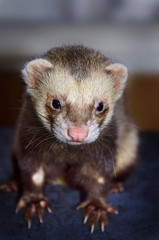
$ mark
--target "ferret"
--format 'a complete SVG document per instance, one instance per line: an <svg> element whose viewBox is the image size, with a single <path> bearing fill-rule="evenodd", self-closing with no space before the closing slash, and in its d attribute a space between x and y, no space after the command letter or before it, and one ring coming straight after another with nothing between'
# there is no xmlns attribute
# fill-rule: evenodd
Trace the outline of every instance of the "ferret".
<svg viewBox="0 0 159 240"><path fill-rule="evenodd" d="M45 188L47 183L59 183L65 182L71 187L79 189L82 193L84 198L77 208L82 210L84 218L84 223L88 222L93 233L95 227L99 224L103 232L105 227L108 222L108 213L118 213L117 209L111 206L107 199L107 193L120 192L123 190L122 180L126 178L135 166L137 161L138 133L126 108L125 98L123 93L125 89L128 76L127 68L123 65L118 63L114 63L108 58L98 51L82 46L66 46L51 49L40 57L27 63L22 71L22 75L26 86L23 107L19 117L13 149L14 179L7 188L20 189L21 195L15 211L25 208L25 218L30 228L32 216L37 216L41 223L45 209L51 212L51 207L45 193Z"/></svg>

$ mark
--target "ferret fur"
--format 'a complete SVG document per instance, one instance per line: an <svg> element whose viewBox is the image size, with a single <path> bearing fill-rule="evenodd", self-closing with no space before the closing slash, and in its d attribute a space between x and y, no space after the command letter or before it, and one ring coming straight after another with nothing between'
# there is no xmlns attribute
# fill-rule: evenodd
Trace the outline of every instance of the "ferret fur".
<svg viewBox="0 0 159 240"><path fill-rule="evenodd" d="M64 178L69 185L81 189L85 194L85 200L100 202L99 207L105 208L104 202L112 181L124 178L136 164L138 141L138 134L135 126L127 111L123 92L124 92L127 80L127 68L121 64L112 63L111 60L95 50L81 46L67 46L52 49L42 56L26 64L22 72L26 87L23 107L18 121L15 141L13 151L15 165L18 169L16 177L18 176L22 191L22 196L28 196L34 193L36 200L36 196L45 196L44 190L47 182L55 182L60 178ZM83 141L72 141L67 134L68 128L77 127L87 128L88 134L87 138ZM52 99L58 99L61 104L61 110L57 111L51 108ZM100 101L103 101L105 108L103 112L96 114L96 107ZM34 203L34 198L29 201Z"/></svg>

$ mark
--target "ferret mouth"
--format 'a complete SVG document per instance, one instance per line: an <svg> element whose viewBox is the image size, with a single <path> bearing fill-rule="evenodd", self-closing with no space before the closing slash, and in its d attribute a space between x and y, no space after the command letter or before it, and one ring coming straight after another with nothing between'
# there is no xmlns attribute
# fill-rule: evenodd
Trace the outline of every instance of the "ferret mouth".
<svg viewBox="0 0 159 240"><path fill-rule="evenodd" d="M71 141L67 141L68 144L73 145L81 145L87 143L85 142L79 142Z"/></svg>
<svg viewBox="0 0 159 240"><path fill-rule="evenodd" d="M95 141L96 141L97 137L93 138L87 137L89 138L87 138L83 141L71 141L70 139L66 138L66 140L67 144L72 145L82 145L91 143Z"/></svg>
<svg viewBox="0 0 159 240"><path fill-rule="evenodd" d="M98 137L93 138L89 138L89 137L83 141L73 141L67 137L65 136L61 137L57 137L60 141L66 143L66 144L74 146L78 146L88 144L95 141L97 138Z"/></svg>

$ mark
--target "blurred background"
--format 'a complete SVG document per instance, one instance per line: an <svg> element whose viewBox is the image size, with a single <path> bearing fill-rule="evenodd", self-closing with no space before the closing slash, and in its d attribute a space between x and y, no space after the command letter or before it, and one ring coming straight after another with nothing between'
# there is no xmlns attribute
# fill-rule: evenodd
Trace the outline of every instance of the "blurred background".
<svg viewBox="0 0 159 240"><path fill-rule="evenodd" d="M129 84L127 90L127 95L129 107L136 122L141 130L159 131L159 31L159 0L26 0L0 0L0 79L1 83L0 106L1 113L0 126L14 126L21 106L22 101L23 83L21 79L20 72L25 62L41 54L50 48L68 44L82 44L100 50L114 61L122 63L128 67L130 74Z"/></svg>

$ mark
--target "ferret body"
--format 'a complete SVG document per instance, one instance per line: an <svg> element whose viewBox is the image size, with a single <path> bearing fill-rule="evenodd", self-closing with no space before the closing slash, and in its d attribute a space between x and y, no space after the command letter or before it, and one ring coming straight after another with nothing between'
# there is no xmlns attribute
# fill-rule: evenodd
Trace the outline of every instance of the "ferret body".
<svg viewBox="0 0 159 240"><path fill-rule="evenodd" d="M13 151L13 157L16 168L16 177L22 193L20 199L17 205L17 211L25 206L25 217L30 227L30 222L33 215L37 215L41 222L44 209L50 210L49 202L45 195L45 187L47 182L57 182L62 178L71 186L80 189L85 195L85 200L77 207L82 208L85 219L91 226L92 233L95 226L99 223L103 232L108 220L107 212L117 213L117 210L110 205L107 200L107 193L115 189L120 191L122 187L119 181L129 173L136 163L138 140L137 131L130 119L125 108L125 100L123 96L123 92L125 88L127 79L127 71L126 67L120 64L113 63L106 57L97 51L81 46L68 46L52 49L41 57L26 64L22 72L26 87L24 103L18 123L15 141Z"/></svg>

